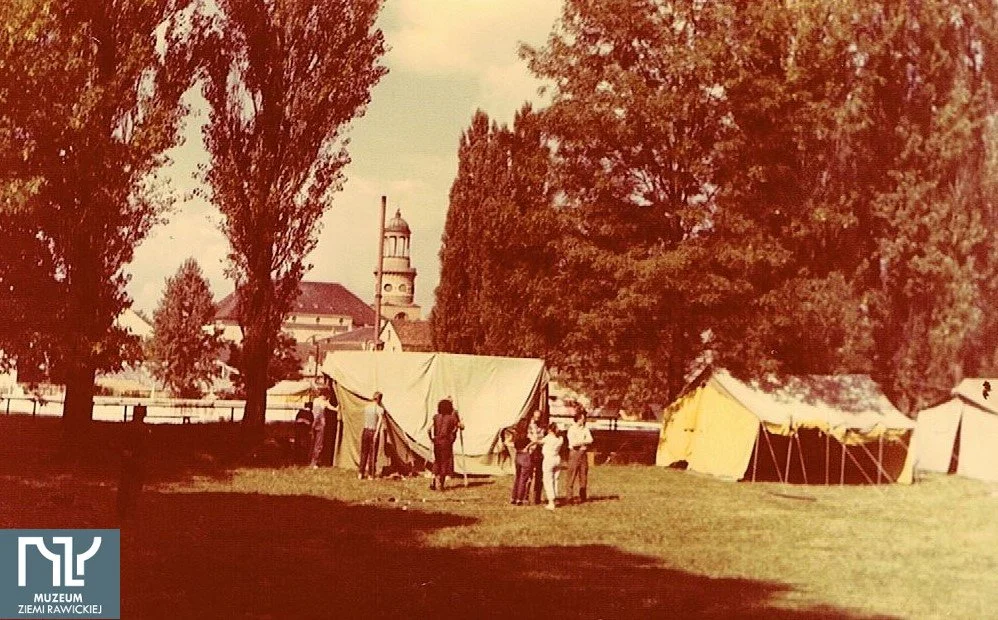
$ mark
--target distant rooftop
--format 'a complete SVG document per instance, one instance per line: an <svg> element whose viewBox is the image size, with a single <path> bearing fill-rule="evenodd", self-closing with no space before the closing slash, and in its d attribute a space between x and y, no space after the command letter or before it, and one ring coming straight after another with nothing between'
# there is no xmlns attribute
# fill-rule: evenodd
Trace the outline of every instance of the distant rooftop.
<svg viewBox="0 0 998 620"><path fill-rule="evenodd" d="M375 321L375 311L353 293L340 284L333 282L301 282L299 289L299 295L290 309L290 313L351 316L355 325L373 325ZM231 293L217 304L216 320L238 320L236 293Z"/></svg>

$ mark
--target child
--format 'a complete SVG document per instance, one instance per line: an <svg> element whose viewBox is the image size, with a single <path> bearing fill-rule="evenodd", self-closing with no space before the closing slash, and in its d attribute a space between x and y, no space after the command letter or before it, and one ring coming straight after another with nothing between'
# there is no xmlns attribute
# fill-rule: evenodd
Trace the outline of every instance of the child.
<svg viewBox="0 0 998 620"><path fill-rule="evenodd" d="M561 461L560 452L564 439L560 436L557 424L552 422L548 426L547 433L543 439L541 449L543 457L542 472L544 488L548 501L546 508L550 510L555 510L555 500L557 493L556 487L558 471Z"/></svg>

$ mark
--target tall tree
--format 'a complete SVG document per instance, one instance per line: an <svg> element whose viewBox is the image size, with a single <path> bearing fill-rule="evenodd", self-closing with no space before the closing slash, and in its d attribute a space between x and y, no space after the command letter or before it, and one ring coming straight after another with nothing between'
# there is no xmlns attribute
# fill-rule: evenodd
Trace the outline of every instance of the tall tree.
<svg viewBox="0 0 998 620"><path fill-rule="evenodd" d="M205 136L212 163L207 175L213 192L212 198L223 214L222 228L231 245L229 275L235 280L240 321L243 332L243 373L247 402L243 425L250 439L262 432L265 415L268 370L283 319L288 312L306 267L302 261L315 246L318 227L334 193L341 189L348 157L343 132L350 121L364 112L372 88L386 71L378 62L384 51L383 36L374 25L382 0L220 0L218 21L210 27L204 95L212 107Z"/></svg>
<svg viewBox="0 0 998 620"><path fill-rule="evenodd" d="M693 289L698 280L687 277L698 261L694 251L682 242L702 228L713 204L716 145L730 132L725 103L716 88L721 77L731 10L727 3L665 2L654 0L567 0L560 22L543 48L522 50L535 74L552 84L552 105L543 112L543 127L553 146L556 184L563 213L572 221L561 246L559 267L566 281L560 292L570 302L563 359L557 365L570 381L585 385L593 395L606 400L644 401L669 399L682 385L685 373L702 349Z"/></svg>
<svg viewBox="0 0 998 620"><path fill-rule="evenodd" d="M200 398L206 393L206 389L219 371L217 363L221 345L219 331L205 329L211 324L215 314L215 309L209 285L195 259L189 258L181 266L173 277L167 279L163 296L153 315L154 335L149 347L149 358L154 376L163 382L176 398Z"/></svg>
<svg viewBox="0 0 998 620"><path fill-rule="evenodd" d="M116 316L130 303L124 290L127 278L123 271L136 247L168 205L150 174L165 161L164 151L179 141L178 126L184 110L179 101L188 84L190 69L188 49L180 44L178 12L187 3L183 0L126 0L110 3L75 0L5 3L5 27L0 35L0 174L4 195L15 194L28 215L25 224L41 244L32 249L38 259L27 263L50 294L27 299L44 323L36 331L46 333L45 342L51 375L66 384L64 415L68 436L91 419L95 372L114 369L138 351L136 344L112 324Z"/></svg>
<svg viewBox="0 0 998 620"><path fill-rule="evenodd" d="M561 339L561 320L551 320L557 313L559 294L551 265L555 262L559 220L552 206L549 151L536 113L526 105L516 115L512 129L492 123L484 112L478 111L462 137L457 176L453 184L443 242L440 254L442 274L433 315L436 348L449 351L510 356L547 356Z"/></svg>

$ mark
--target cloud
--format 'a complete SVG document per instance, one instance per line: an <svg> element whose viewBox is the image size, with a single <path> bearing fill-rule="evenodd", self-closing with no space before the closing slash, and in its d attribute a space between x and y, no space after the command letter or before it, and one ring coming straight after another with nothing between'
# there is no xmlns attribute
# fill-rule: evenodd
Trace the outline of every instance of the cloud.
<svg viewBox="0 0 998 620"><path fill-rule="evenodd" d="M374 91L368 115L355 121L350 132L352 162L345 171L348 181L324 218L318 246L307 260L316 266L306 278L341 282L367 302L373 302L380 195L389 196L389 219L400 206L413 232L412 263L417 270L416 301L428 313L439 278L439 247L446 218L449 190L457 168L458 137L476 108L484 109L496 120L508 123L525 100L540 101L536 93L539 84L516 54L521 42L542 45L561 9L561 0L391 0L379 21L391 50L384 60L391 71ZM162 172L183 203L168 225L156 229L138 249L129 270L134 276L128 288L137 308L152 311L160 299L165 281L189 255L197 258L218 299L232 291L232 283L223 276L229 244L217 227L219 215L214 206L186 197L200 182L192 179L192 172L209 161L200 137L200 126L206 119L206 104L196 91L184 98L193 111L185 131L186 143L170 153L175 163Z"/></svg>
<svg viewBox="0 0 998 620"><path fill-rule="evenodd" d="M392 12L386 19L386 37L392 49L388 57L390 65L402 70L425 74L453 74L480 75L484 67L504 65L516 60L520 41L536 44L543 42L560 12L560 0L397 0L387 9Z"/></svg>

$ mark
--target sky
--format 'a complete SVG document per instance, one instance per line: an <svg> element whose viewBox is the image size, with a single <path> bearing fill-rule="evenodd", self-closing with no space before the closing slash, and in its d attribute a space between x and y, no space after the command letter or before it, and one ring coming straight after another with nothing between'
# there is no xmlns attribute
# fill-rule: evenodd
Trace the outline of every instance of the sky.
<svg viewBox="0 0 998 620"><path fill-rule="evenodd" d="M457 169L457 150L461 134L479 107L500 122L511 123L514 113L526 101L542 104L537 92L539 85L517 53L520 43L542 45L560 13L561 0L389 0L379 19L389 50L382 61L390 71L372 91L372 101L363 117L354 121L349 132L351 163L345 168L346 184L324 216L318 246L305 262L315 265L305 280L339 282L370 304L374 299L374 273L377 257L380 196L388 196L388 220L400 208L412 231L412 264L417 270L415 301L427 316L439 278L439 248L448 206L448 194ZM203 100L192 96L185 143L168 153L174 162L160 173L176 198L168 223L156 228L136 250L133 262L126 271L132 276L127 288L136 308L151 314L161 299L166 279L174 274L186 258L193 256L200 263L217 301L234 289L224 274L228 244L217 226L220 217L217 208L190 194L199 182L191 178L198 165L209 162L200 138L200 126L204 121Z"/></svg>

